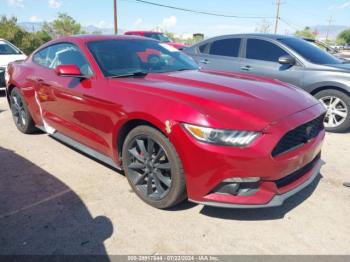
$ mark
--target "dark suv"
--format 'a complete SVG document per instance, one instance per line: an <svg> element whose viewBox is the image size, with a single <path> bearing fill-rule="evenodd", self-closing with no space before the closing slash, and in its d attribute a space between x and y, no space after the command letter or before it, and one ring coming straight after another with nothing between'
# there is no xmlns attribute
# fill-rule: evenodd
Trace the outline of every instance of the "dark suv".
<svg viewBox="0 0 350 262"><path fill-rule="evenodd" d="M306 91L313 95L327 108L327 112L324 123L327 131L338 132L343 132L350 128L350 66L349 62L339 59L308 42L302 39L289 36L261 34L245 34L241 35L227 35L208 39L192 46L184 49L184 51L195 59L203 69L231 71L259 75L281 80L302 88Z"/></svg>

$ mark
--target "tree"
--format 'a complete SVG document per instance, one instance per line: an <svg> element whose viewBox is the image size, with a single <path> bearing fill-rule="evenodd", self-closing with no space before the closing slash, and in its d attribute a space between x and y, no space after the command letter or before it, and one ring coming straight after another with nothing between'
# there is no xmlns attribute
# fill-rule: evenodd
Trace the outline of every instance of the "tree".
<svg viewBox="0 0 350 262"><path fill-rule="evenodd" d="M299 30L295 32L295 36L302 37L302 38L306 38L315 39L316 37L316 36L315 32L312 31L310 27L305 27L304 29L299 31Z"/></svg>
<svg viewBox="0 0 350 262"><path fill-rule="evenodd" d="M350 28L348 29L347 29L338 34L337 39L337 43L340 44L344 45L346 44L350 44Z"/></svg>
<svg viewBox="0 0 350 262"><path fill-rule="evenodd" d="M5 39L11 42L16 46L20 46L25 33L25 31L17 25L17 19L16 17L12 17L8 18L5 16L1 16L0 21L0 37Z"/></svg>
<svg viewBox="0 0 350 262"><path fill-rule="evenodd" d="M32 52L44 43L52 39L50 35L45 31L40 31L32 33L25 31L24 29L17 25L17 17L12 17L8 18L5 16L0 16L0 37L5 39L12 43L21 49L24 53L29 54Z"/></svg>
<svg viewBox="0 0 350 262"><path fill-rule="evenodd" d="M271 31L271 23L265 19L263 19L260 25L256 27L258 28L255 29L256 32L261 33L270 33Z"/></svg>
<svg viewBox="0 0 350 262"><path fill-rule="evenodd" d="M85 32L81 29L81 25L72 18L72 17L65 13L59 13L57 19L50 23L45 22L43 28L43 30L49 33L52 37L56 38L62 36L81 34Z"/></svg>

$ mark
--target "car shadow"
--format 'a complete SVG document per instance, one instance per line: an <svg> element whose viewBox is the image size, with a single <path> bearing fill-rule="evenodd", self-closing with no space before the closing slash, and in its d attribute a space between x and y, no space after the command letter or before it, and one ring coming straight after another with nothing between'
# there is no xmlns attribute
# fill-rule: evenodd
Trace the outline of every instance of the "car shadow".
<svg viewBox="0 0 350 262"><path fill-rule="evenodd" d="M77 194L65 184L44 170L10 150L0 147L0 190L1 194L0 203L0 255L98 255L99 260L109 261L103 242L113 234L113 226L110 220L104 216L92 217L87 208Z"/></svg>
<svg viewBox="0 0 350 262"><path fill-rule="evenodd" d="M316 188L322 178L320 173L315 180L307 187L285 201L282 206L278 207L267 208L245 209L232 209L220 208L205 206L201 209L200 213L204 215L216 218L225 219L235 220L250 221L271 220L282 219L290 211L299 205L312 195Z"/></svg>

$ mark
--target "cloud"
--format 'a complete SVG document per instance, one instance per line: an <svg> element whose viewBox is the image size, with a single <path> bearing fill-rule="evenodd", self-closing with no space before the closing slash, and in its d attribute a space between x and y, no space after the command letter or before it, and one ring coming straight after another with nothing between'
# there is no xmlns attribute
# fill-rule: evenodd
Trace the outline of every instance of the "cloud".
<svg viewBox="0 0 350 262"><path fill-rule="evenodd" d="M346 1L340 4L332 5L327 9L329 10L340 9L344 9L350 6L350 1Z"/></svg>
<svg viewBox="0 0 350 262"><path fill-rule="evenodd" d="M8 5L22 8L24 7L24 0L7 0Z"/></svg>
<svg viewBox="0 0 350 262"><path fill-rule="evenodd" d="M38 18L38 17L34 15L35 16L32 16L29 18L30 22L37 22L42 21L42 20Z"/></svg>
<svg viewBox="0 0 350 262"><path fill-rule="evenodd" d="M161 29L168 29L173 27L176 26L177 22L177 20L176 16L172 16L174 15L167 17L164 18L162 22L159 26Z"/></svg>
<svg viewBox="0 0 350 262"><path fill-rule="evenodd" d="M49 0L48 3L49 7L52 8L56 9L61 7L62 4L63 3L58 0Z"/></svg>

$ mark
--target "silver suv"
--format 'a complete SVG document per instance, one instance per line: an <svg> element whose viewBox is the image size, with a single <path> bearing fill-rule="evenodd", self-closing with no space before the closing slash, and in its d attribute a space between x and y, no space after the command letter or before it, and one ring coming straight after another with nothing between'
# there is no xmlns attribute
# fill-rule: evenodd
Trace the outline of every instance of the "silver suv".
<svg viewBox="0 0 350 262"><path fill-rule="evenodd" d="M327 108L327 112L324 123L327 131L336 132L342 132L350 129L350 62L339 59L302 39L289 36L261 34L244 34L242 35L228 35L211 38L184 49L203 69L232 71L264 76L280 80L294 85L300 87L316 97Z"/></svg>

